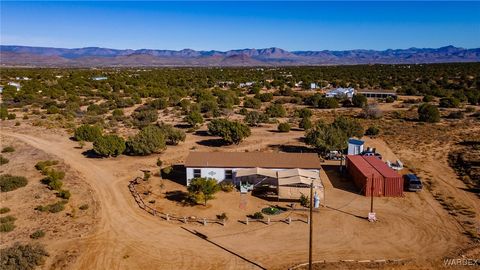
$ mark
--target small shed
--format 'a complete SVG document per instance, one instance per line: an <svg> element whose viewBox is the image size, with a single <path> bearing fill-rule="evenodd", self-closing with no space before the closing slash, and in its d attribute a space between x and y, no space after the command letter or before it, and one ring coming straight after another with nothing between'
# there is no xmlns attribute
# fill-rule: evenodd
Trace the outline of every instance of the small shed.
<svg viewBox="0 0 480 270"><path fill-rule="evenodd" d="M352 138L351 137L348 141L348 150L347 154L350 155L357 155L361 154L364 150L364 141Z"/></svg>

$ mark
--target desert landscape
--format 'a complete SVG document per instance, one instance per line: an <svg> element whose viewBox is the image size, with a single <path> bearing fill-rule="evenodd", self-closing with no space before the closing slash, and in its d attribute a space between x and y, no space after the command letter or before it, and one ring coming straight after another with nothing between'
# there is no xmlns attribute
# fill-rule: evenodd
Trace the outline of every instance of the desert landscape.
<svg viewBox="0 0 480 270"><path fill-rule="evenodd" d="M36 69L2 68L2 108L1 135L2 215L1 247L3 255L20 246L34 249L23 260L28 269L152 269L307 269L308 252L309 208L298 201L267 200L250 192L242 193L235 187L222 186L206 204L194 197L186 184L184 163L190 152L296 152L317 153L321 159L320 177L326 194L321 206L313 212L313 269L448 269L445 259L466 257L475 258L480 254L479 237L478 163L480 136L478 93L480 66L475 63L426 65L405 69L400 66L374 66L254 69L250 68L195 69L185 68L159 69ZM423 181L424 188L419 192L404 192L402 197L374 197L374 206L377 222L368 222L371 198L363 195L339 160L327 160L326 153L346 147L346 127L382 156L383 161L402 160L401 174L414 173ZM343 84L359 87L365 70L385 76L382 85L396 92L395 98L365 98L358 92L355 97L324 97L325 93ZM331 75L320 82L324 88L312 89L296 84L302 76L306 82L320 72ZM405 84L408 78L437 77L435 83L428 80ZM383 92L377 80L372 78L367 88ZM263 210L272 207L283 211L269 217ZM28 180L12 189L15 175ZM253 81L251 85L229 84L224 81L246 82L243 77ZM436 111L425 116L420 108L428 106ZM389 71L398 76L386 86ZM330 129L336 134L329 138L320 131ZM230 124L235 126L228 135L214 129L229 130ZM21 89L7 83L13 81L21 83ZM167 213L173 218L169 221L160 213ZM252 218L257 212L266 216L261 218ZM203 222L203 218L222 222ZM343 132L336 125L345 125Z"/></svg>

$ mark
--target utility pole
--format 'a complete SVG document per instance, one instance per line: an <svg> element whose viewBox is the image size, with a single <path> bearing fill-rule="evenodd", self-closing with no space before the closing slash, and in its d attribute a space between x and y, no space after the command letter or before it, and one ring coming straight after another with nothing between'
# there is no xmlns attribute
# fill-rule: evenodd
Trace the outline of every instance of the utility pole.
<svg viewBox="0 0 480 270"><path fill-rule="evenodd" d="M310 217L309 222L310 220L309 229L309 270L312 270L312 246L313 228L313 179L310 186Z"/></svg>
<svg viewBox="0 0 480 270"><path fill-rule="evenodd" d="M371 187L371 200L370 211L368 215L368 221L373 222L377 221L376 220L376 216L374 212L373 211L373 207L374 185L374 174L372 174Z"/></svg>

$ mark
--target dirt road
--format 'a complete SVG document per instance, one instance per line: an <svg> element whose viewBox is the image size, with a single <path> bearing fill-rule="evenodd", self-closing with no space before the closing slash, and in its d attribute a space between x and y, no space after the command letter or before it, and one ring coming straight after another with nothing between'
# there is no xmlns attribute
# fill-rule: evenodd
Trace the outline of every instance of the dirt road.
<svg viewBox="0 0 480 270"><path fill-rule="evenodd" d="M81 154L83 150L75 148L76 143L69 140L67 134L33 128L19 132L0 131L4 135L13 137L43 151L56 156L77 171L93 189L101 207L98 225L88 236L46 247L50 250L60 251L72 245L80 247L81 253L70 269L257 269L259 268L193 235L176 224L163 222L147 214L137 207L127 188L128 181L141 174L140 170L154 163L155 157L134 157L122 156L112 159L88 159ZM341 188L336 188L337 183L325 183L329 188L327 206L315 220L314 259L319 260L403 258L417 260L438 258L464 244L466 240L458 226L433 199L429 193L408 195L403 199L383 198L376 199L376 211L382 221L373 226L361 218L369 206L369 199ZM277 223L267 227L263 224L244 225L232 220L226 227L190 227L208 235L210 239L270 269L284 269L289 265L305 262L307 255L307 224L288 225ZM187 142L181 149L169 148L165 154L175 156L174 152L187 152L190 146ZM270 140L266 139L256 145L264 144ZM275 143L282 143L280 137Z"/></svg>

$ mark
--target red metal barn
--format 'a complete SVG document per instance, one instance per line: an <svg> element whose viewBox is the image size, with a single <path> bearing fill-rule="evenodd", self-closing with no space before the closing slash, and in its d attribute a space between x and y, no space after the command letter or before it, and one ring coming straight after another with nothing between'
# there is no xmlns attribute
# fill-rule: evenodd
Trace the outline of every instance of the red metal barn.
<svg viewBox="0 0 480 270"><path fill-rule="evenodd" d="M364 156L363 158L373 167L384 177L384 196L389 197L398 197L403 196L403 177L395 171L386 165L383 161L376 157L372 156Z"/></svg>
<svg viewBox="0 0 480 270"><path fill-rule="evenodd" d="M369 163L360 155L347 155L346 164L347 169L349 173L352 177L357 187L361 190L361 194L367 196L371 196L372 188L372 181L373 183L373 196L379 197L384 195L384 177Z"/></svg>

